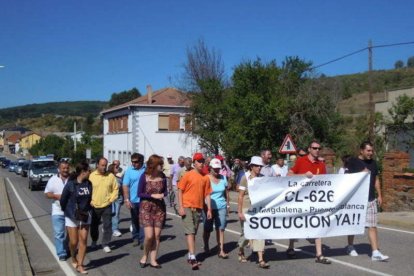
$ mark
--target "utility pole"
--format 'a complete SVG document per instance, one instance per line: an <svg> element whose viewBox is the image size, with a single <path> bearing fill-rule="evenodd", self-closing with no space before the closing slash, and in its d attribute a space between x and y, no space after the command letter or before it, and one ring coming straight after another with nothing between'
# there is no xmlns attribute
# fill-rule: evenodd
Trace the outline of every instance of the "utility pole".
<svg viewBox="0 0 414 276"><path fill-rule="evenodd" d="M77 142L76 131L77 133L76 126L76 121L74 121L74 151L76 154L77 146Z"/></svg>
<svg viewBox="0 0 414 276"><path fill-rule="evenodd" d="M374 134L375 132L374 128L375 118L375 107L373 99L373 95L372 74L373 65L372 58L372 42L370 39L368 42L368 83L369 103L369 140L373 143L375 138Z"/></svg>

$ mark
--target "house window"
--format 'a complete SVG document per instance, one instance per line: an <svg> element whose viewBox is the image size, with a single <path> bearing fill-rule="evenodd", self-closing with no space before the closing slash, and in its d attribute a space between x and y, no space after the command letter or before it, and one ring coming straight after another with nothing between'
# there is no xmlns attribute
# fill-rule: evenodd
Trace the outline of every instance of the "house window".
<svg viewBox="0 0 414 276"><path fill-rule="evenodd" d="M191 130L191 123L188 119L188 115L182 116L179 114L159 114L158 126L158 130L161 131L186 131Z"/></svg>
<svg viewBox="0 0 414 276"><path fill-rule="evenodd" d="M121 116L115 117L108 119L108 126L109 124L108 132L111 133L124 132L128 131L128 117L126 114L125 116Z"/></svg>
<svg viewBox="0 0 414 276"><path fill-rule="evenodd" d="M167 114L168 115L163 114L159 114L158 129L161 131L168 131L169 129L169 115Z"/></svg>

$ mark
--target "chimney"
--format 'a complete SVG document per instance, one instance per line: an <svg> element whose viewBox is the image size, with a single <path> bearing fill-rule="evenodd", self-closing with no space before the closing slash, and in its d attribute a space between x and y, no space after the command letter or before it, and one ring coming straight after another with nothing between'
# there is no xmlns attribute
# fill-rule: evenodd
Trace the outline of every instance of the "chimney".
<svg viewBox="0 0 414 276"><path fill-rule="evenodd" d="M147 96L148 104L152 104L152 86L150 85L148 85L146 86L147 90Z"/></svg>

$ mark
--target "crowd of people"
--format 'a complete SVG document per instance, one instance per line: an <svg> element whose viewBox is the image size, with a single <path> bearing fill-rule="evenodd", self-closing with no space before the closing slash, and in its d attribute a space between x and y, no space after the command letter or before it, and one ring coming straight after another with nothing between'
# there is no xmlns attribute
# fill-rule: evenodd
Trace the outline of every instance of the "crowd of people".
<svg viewBox="0 0 414 276"><path fill-rule="evenodd" d="M320 142L312 141L306 149L298 150L298 157L293 164L287 166L283 157L278 155L273 165L271 150L262 150L260 156L253 156L248 163L235 158L230 169L222 155L206 157L201 153L195 153L191 158L180 156L177 163L173 163L172 156L167 156L166 160L158 155L151 155L145 163L143 154L135 153L131 155L131 166L124 171L117 159L108 166L108 161L103 157L98 160L96 170L91 171L88 164L84 162L77 164L74 171L70 174L68 161L59 162L59 174L50 179L45 189L46 197L52 199L52 221L56 251L59 260L64 261L69 258L73 266L79 273L87 274L84 264L87 247L87 237L91 235L91 247L96 249L99 238L99 225L102 224L103 230L102 238L100 243L104 252L111 253L110 243L112 236L117 237L122 235L118 228L121 205L130 210L132 239L132 246L140 246L143 252L138 264L141 268L150 267L157 269L162 267L157 260L161 233L165 223L167 213L166 206L173 207L182 220L182 226L188 251L187 261L193 270L199 269L200 263L196 257L195 240L200 222L203 221L203 234L204 252L210 253L209 241L211 234L215 229L219 259L229 259L229 254L224 249L225 233L230 204L229 190L237 191L238 216L241 226L241 233L238 243L238 259L240 263L246 263L245 247L249 246L257 255L257 266L266 270L270 265L265 259L265 244L271 244L272 240L249 240L245 238L243 231L245 219L244 215L251 205L248 188L253 179L264 176L271 177L284 177L292 175L304 175L310 178L319 174L326 174L326 167L323 159L320 155L321 147ZM366 225L372 250L371 260L376 261L383 261L389 258L379 251L377 229L377 205L381 205L382 201L377 165L373 157L373 145L367 141L360 145L359 155L355 157L347 156L343 157L343 166L339 173L371 172L371 180L368 199ZM321 238L315 239L316 263L331 264L330 260L323 255ZM353 244L354 236L348 236L347 253L352 256L359 256ZM294 246L295 239L290 239L286 254L289 259L297 258ZM66 234L69 238L69 244L66 244Z"/></svg>

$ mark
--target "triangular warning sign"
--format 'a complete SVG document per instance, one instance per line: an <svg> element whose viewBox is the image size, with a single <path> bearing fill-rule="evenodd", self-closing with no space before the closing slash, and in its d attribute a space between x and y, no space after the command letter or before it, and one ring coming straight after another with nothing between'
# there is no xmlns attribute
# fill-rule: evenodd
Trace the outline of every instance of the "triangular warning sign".
<svg viewBox="0 0 414 276"><path fill-rule="evenodd" d="M296 147L290 134L287 134L285 137L283 142L280 148L279 149L279 153L284 154L289 154L296 153Z"/></svg>

